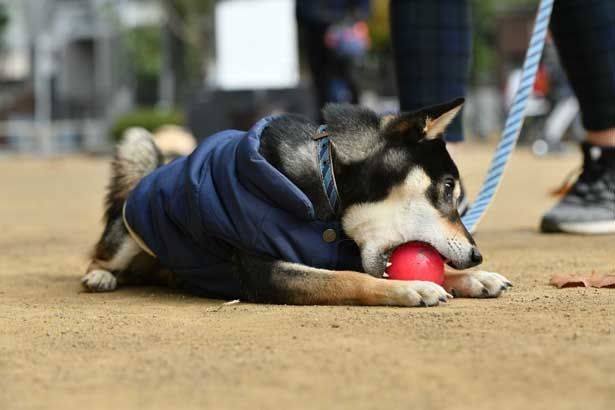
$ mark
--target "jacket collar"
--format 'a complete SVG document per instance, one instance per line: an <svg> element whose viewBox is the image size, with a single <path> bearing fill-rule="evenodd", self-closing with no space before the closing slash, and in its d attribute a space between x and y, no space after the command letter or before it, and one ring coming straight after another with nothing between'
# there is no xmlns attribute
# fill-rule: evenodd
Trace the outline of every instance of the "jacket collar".
<svg viewBox="0 0 615 410"><path fill-rule="evenodd" d="M260 140L263 131L276 116L271 116L262 119L255 124L239 142L236 147L236 160L237 174L243 185L253 193L265 201L272 203L277 207L281 208L301 219L311 221L316 219L316 214L312 203L306 195L290 180L267 161L259 152Z"/></svg>

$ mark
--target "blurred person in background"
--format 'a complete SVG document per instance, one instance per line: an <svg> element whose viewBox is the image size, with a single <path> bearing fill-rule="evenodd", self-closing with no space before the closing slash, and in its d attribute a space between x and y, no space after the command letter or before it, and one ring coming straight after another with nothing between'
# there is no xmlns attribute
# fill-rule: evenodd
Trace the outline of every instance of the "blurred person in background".
<svg viewBox="0 0 615 410"><path fill-rule="evenodd" d="M615 233L615 0L555 0L550 28L564 68L579 102L584 126L587 132L581 146L583 157L583 168L578 178L558 204L543 216L540 227L543 232L563 232L584 234ZM390 7L391 30L401 109L406 111L452 99L466 94L471 51L470 0L391 0ZM457 116L447 134L447 141L455 143L463 140L461 116Z"/></svg>
<svg viewBox="0 0 615 410"><path fill-rule="evenodd" d="M359 92L356 82L352 74L352 64L355 59L363 56L369 47L369 35L366 21L370 13L370 0L296 0L296 14L305 47L309 67L316 92L318 113L326 102L337 102L358 103Z"/></svg>

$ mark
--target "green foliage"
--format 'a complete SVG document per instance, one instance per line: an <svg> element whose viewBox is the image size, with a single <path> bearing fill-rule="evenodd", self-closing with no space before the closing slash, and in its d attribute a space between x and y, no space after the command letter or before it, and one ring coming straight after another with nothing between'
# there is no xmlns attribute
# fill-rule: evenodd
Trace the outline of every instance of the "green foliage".
<svg viewBox="0 0 615 410"><path fill-rule="evenodd" d="M199 81L202 75L203 63L207 56L207 50L213 46L211 40L213 37L211 31L213 28L212 22L215 0L164 0L171 4L176 13L176 32L181 32L181 36L185 49L185 74L189 77L187 82L194 81Z"/></svg>
<svg viewBox="0 0 615 410"><path fill-rule="evenodd" d="M372 44L371 49L376 52L387 51L390 47L389 11L389 0L373 0L371 4L371 14L368 22L370 35Z"/></svg>
<svg viewBox="0 0 615 410"><path fill-rule="evenodd" d="M111 135L116 142L117 142L127 128L134 127L142 127L152 132L164 125L183 125L185 121L184 114L179 111L165 111L152 108L147 109L141 109L119 118L111 131Z"/></svg>
<svg viewBox="0 0 615 410"><path fill-rule="evenodd" d="M161 31L159 27L137 27L126 32L124 38L125 46L130 58L131 64L135 71L136 76L148 78L157 77L161 69L162 35Z"/></svg>
<svg viewBox="0 0 615 410"><path fill-rule="evenodd" d="M2 4L0 4L0 36L4 35L4 31L9 21L9 17L6 9L6 5ZM1 44L1 40L0 38L0 42Z"/></svg>
<svg viewBox="0 0 615 410"><path fill-rule="evenodd" d="M178 87L185 87L192 83L197 83L201 81L203 63L207 49L212 46L208 42L212 35L206 30L211 30L212 26L211 22L214 0L141 0L145 2L157 2L166 15L165 19L169 22L170 31L181 43L174 56L175 67L178 71ZM164 40L164 26L158 26L139 27L128 30L122 32L122 47L125 54L125 60L129 62L128 68L135 78L137 93L137 102L148 106L158 100L158 87L159 77L163 68Z"/></svg>
<svg viewBox="0 0 615 410"><path fill-rule="evenodd" d="M0 29L3 29L6 25L8 22L8 15L5 4L0 4Z"/></svg>
<svg viewBox="0 0 615 410"><path fill-rule="evenodd" d="M215 2L214 0L170 0L175 6L179 13L183 15L193 15L191 16L207 14L211 12L212 7Z"/></svg>
<svg viewBox="0 0 615 410"><path fill-rule="evenodd" d="M538 6L539 0L471 0L472 9L473 39L472 78L476 81L487 81L492 80L495 74L496 58L496 50L497 16L507 10L523 6Z"/></svg>

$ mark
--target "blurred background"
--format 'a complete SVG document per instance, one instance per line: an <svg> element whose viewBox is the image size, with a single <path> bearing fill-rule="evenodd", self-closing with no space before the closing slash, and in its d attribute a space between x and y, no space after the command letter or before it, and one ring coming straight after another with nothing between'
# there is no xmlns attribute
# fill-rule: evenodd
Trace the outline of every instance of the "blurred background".
<svg viewBox="0 0 615 410"><path fill-rule="evenodd" d="M398 110L388 17L388 0L362 1L351 13L324 14L315 6L319 1L261 0L0 0L0 156L18 153L53 155L77 152L108 153L123 129L136 124L154 130L171 123L183 127L198 139L225 128L247 129L255 120L273 112L293 111L319 120L319 106L326 101L354 101L384 113ZM467 138L484 141L496 138L503 122L507 103L512 99L538 1L534 0L477 0L473 2L473 28L474 42L470 92L464 113ZM539 155L563 150L562 140L581 136L577 108L552 48L546 51L521 139ZM312 23L319 18L324 22L316 32ZM319 60L320 52L329 56L326 62Z"/></svg>

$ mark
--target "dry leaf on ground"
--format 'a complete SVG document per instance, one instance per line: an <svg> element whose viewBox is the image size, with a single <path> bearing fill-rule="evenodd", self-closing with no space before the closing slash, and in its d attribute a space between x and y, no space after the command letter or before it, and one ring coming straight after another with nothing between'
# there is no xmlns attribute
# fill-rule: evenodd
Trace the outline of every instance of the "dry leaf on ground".
<svg viewBox="0 0 615 410"><path fill-rule="evenodd" d="M549 283L559 288L572 287L583 287L606 288L615 288L615 275L600 275L593 271L591 275L555 275L551 278Z"/></svg>

